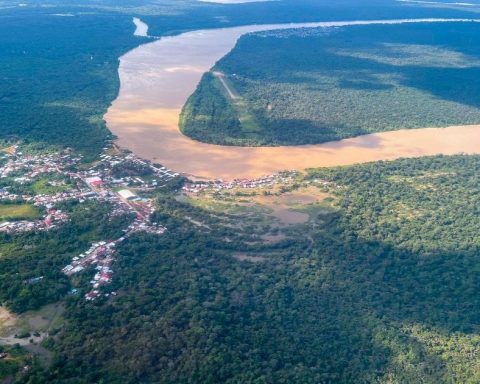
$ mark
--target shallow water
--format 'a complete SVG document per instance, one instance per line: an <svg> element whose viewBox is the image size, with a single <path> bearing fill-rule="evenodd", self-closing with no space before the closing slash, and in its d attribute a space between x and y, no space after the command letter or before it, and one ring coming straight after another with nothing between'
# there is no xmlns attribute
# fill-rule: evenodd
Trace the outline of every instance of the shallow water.
<svg viewBox="0 0 480 384"><path fill-rule="evenodd" d="M250 32L297 27L324 27L375 24L394 24L410 22L470 21L461 19L423 19L413 20L331 22L273 25L258 25L221 29L195 31L172 37L166 37L132 50L120 59L119 73L121 84L119 95L105 116L109 128L118 138L118 144L131 150L138 155L162 164L178 172L197 177L230 179L240 177L257 177L288 169L302 169L314 167L344 165L372 161L440 154L480 153L480 126L466 126L405 130L372 134L324 144L286 147L241 147L212 145L195 141L183 135L179 130L178 123L181 109L198 84L204 72L208 71L215 63L232 49L240 36Z"/></svg>

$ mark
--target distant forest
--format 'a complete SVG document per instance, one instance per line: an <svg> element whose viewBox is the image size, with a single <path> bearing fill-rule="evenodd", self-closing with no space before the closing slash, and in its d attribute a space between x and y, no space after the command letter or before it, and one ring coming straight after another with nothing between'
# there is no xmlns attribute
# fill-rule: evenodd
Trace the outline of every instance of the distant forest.
<svg viewBox="0 0 480 384"><path fill-rule="evenodd" d="M375 1L365 5L361 0L347 0L336 2L335 8L327 0L292 0L230 5L203 3L193 0L126 0L122 1L104 0L89 0L80 2L71 0L25 0L20 7L18 1L2 0L0 5L0 139L21 139L41 147L72 147L85 155L87 160L92 160L99 154L106 140L112 137L103 120L103 116L111 102L115 99L119 88L118 71L118 58L129 50L149 40L133 36L134 26L131 18L138 15L150 25L150 34L158 36L169 35L192 29L223 27L255 23L269 23L314 20L411 17L464 17L473 15L459 10L427 9L400 5L393 1Z"/></svg>
<svg viewBox="0 0 480 384"><path fill-rule="evenodd" d="M182 132L195 139L218 144L237 145L288 145L320 143L375 132L409 128L434 127L480 123L480 46L476 43L480 30L480 24L471 22L459 23L433 23L357 26L325 29L266 32L247 35L241 38L235 49L215 66L215 70L224 72L229 83L242 98L241 102L231 101L218 79L209 74L205 75L195 93L184 108L181 121Z"/></svg>
<svg viewBox="0 0 480 384"><path fill-rule="evenodd" d="M78 17L56 16L45 11L36 11L28 17L25 10L0 19L0 131L3 138L21 139L45 146L72 147L80 151L89 158L96 156L110 135L102 118L109 104L116 96L119 85L117 70L119 56L140 43L142 39L133 37L133 26L131 17L110 15L83 15ZM60 13L68 13L68 10L54 10Z"/></svg>

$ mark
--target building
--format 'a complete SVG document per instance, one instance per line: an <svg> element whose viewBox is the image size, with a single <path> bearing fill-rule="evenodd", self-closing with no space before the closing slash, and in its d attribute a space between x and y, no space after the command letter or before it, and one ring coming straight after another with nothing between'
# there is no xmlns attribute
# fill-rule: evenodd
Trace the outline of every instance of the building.
<svg viewBox="0 0 480 384"><path fill-rule="evenodd" d="M125 190L120 190L118 193L122 198L128 200L132 200L136 198L137 198L137 194L136 196L132 191L124 189Z"/></svg>
<svg viewBox="0 0 480 384"><path fill-rule="evenodd" d="M86 182L89 184L94 187L98 187L103 185L103 182L101 178L97 176L93 176L95 177L90 177L86 179Z"/></svg>

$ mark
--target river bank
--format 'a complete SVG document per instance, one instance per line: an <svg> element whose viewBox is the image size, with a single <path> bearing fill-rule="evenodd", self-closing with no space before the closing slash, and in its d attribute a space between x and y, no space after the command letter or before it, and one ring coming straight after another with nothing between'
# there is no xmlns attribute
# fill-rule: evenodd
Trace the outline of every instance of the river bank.
<svg viewBox="0 0 480 384"><path fill-rule="evenodd" d="M120 59L119 75L121 82L120 92L105 117L108 127L118 138L118 144L131 150L139 156L162 164L178 172L201 178L217 178L230 179L242 177L254 178L288 169L301 170L314 167L347 165L364 162L441 154L448 155L460 153L480 153L480 126L457 126L445 128L431 128L404 130L371 134L344 140L316 145L280 147L247 147L221 146L197 142L183 135L178 126L180 112L187 99L194 91L203 74L233 48L239 37L246 33L276 29L347 26L351 25L390 24L421 22L471 21L463 19L428 19L412 20L401 20L335 22L271 25L258 25L210 30L194 31L171 37L166 37L132 50Z"/></svg>

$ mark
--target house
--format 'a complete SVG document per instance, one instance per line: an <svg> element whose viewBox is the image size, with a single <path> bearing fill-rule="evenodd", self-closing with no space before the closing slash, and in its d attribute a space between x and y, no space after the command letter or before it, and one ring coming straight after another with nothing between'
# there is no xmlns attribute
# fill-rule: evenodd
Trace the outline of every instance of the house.
<svg viewBox="0 0 480 384"><path fill-rule="evenodd" d="M94 176L86 179L86 182L92 186L94 187L98 187L103 185L103 181L100 177L96 176Z"/></svg>
<svg viewBox="0 0 480 384"><path fill-rule="evenodd" d="M137 198L137 194L136 196L132 191L125 189L124 190L120 190L118 193L120 196L121 197L126 200L131 200Z"/></svg>

